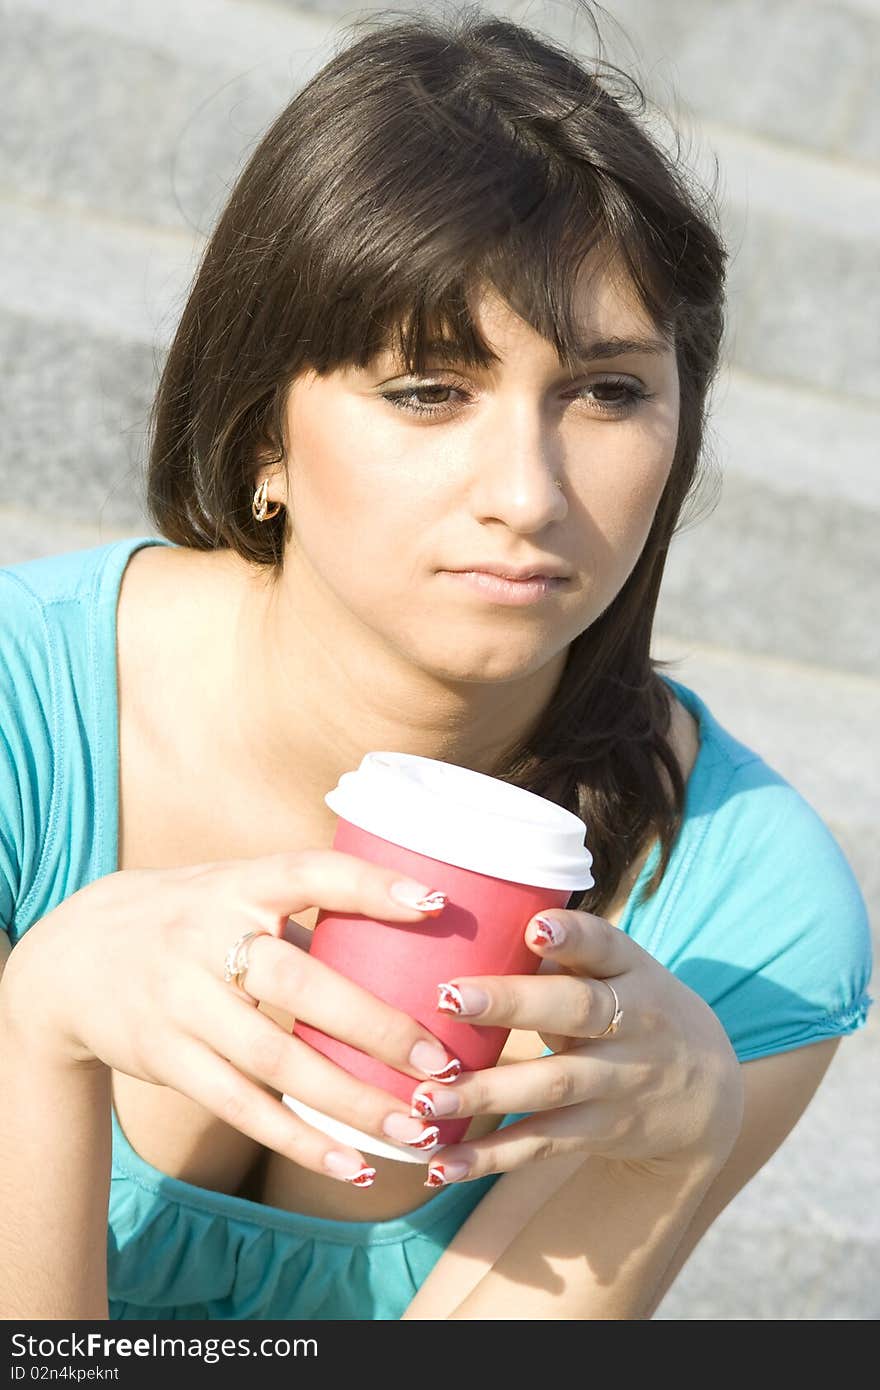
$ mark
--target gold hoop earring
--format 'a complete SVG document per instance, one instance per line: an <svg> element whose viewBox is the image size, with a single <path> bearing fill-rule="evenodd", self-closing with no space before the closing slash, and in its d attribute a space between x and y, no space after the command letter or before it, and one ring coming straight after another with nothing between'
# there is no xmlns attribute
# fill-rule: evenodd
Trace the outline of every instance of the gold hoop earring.
<svg viewBox="0 0 880 1390"><path fill-rule="evenodd" d="M255 519L259 522L273 518L281 509L281 503L274 504L274 510L269 511L267 501L268 479L264 479L263 483L255 490L252 502L252 512Z"/></svg>

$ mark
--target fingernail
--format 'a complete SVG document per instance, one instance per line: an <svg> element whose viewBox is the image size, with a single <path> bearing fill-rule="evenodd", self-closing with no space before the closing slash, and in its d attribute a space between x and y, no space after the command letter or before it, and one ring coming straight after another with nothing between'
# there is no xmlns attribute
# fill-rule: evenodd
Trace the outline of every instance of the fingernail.
<svg viewBox="0 0 880 1390"><path fill-rule="evenodd" d="M565 926L558 920L540 916L535 919L535 930L533 936L534 943L543 946L557 947L564 942L566 935Z"/></svg>
<svg viewBox="0 0 880 1390"><path fill-rule="evenodd" d="M488 1008L490 1002L487 994L478 988L467 986L457 986L447 983L442 983L437 986L438 992L437 1010L458 1016L480 1014Z"/></svg>
<svg viewBox="0 0 880 1390"><path fill-rule="evenodd" d="M383 1121L383 1132L390 1137L411 1147L424 1150L436 1148L439 1137L439 1130L437 1125L424 1126L421 1120L401 1115L393 1112Z"/></svg>
<svg viewBox="0 0 880 1390"><path fill-rule="evenodd" d="M368 1187L373 1184L376 1173L375 1167L370 1167L338 1151L330 1151L324 1155L324 1165L328 1172L335 1177L342 1179L357 1187Z"/></svg>
<svg viewBox="0 0 880 1390"><path fill-rule="evenodd" d="M450 1058L441 1045L421 1040L414 1045L410 1055L410 1064L433 1079L444 1083L455 1080L461 1072L461 1062L456 1058Z"/></svg>
<svg viewBox="0 0 880 1390"><path fill-rule="evenodd" d="M461 1179L467 1175L470 1170L470 1165L460 1161L450 1161L452 1162L435 1163L429 1164L427 1179L423 1185L430 1188L436 1188Z"/></svg>
<svg viewBox="0 0 880 1390"><path fill-rule="evenodd" d="M411 1113L412 1117L429 1118L434 1118L454 1115L459 1113L461 1102L460 1096L453 1092L441 1092L435 1096L431 1094L417 1091L413 1095L411 1105Z"/></svg>
<svg viewBox="0 0 880 1390"><path fill-rule="evenodd" d="M405 906L426 912L438 912L445 908L448 900L445 894L413 880L401 880L393 883L389 891L392 898Z"/></svg>

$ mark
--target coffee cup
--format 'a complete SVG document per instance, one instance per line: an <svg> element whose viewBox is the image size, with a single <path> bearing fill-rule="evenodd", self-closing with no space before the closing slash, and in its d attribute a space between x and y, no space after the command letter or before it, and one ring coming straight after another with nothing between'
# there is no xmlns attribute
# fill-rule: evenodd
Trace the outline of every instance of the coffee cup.
<svg viewBox="0 0 880 1390"><path fill-rule="evenodd" d="M587 826L579 817L541 796L482 773L418 755L380 751L366 754L357 770L345 773L323 800L339 816L332 848L390 868L447 896L444 910L420 922L404 923L334 912L319 911L310 946L310 954L424 1025L461 1063L462 1073L494 1067L510 1034L507 1028L477 1025L437 1011L438 986L461 977L536 974L541 961L524 942L525 925L539 911L566 905L573 893L593 887L592 856L584 844ZM282 1101L320 1131L371 1154L424 1164L441 1148L463 1138L473 1117L437 1119L437 1142L430 1150L416 1150L360 1131L286 1094ZM419 1081L311 1025L297 1019L292 1032L354 1076L391 1093L408 1104Z"/></svg>

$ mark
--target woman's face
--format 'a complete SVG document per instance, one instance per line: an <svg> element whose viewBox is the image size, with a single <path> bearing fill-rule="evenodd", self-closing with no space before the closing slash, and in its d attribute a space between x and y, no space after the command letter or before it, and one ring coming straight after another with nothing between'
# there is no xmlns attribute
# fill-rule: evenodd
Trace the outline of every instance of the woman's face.
<svg viewBox="0 0 880 1390"><path fill-rule="evenodd" d="M288 477L271 474L269 497L289 505L291 530L282 579L286 601L344 637L351 622L408 662L453 682L501 682L532 674L562 653L612 602L637 562L669 473L678 433L679 389L674 351L626 351L611 357L586 351L600 337L659 339L634 299L607 277L585 282L581 318L586 357L574 373L561 368L553 348L490 292L480 300L478 324L501 361L484 370L464 368L437 356L423 378L409 377L391 355L375 359L367 369L341 368L324 377L308 373L294 381L287 398ZM498 604L448 572L491 565L540 570L548 560L564 572L565 582L539 601L521 607Z"/></svg>

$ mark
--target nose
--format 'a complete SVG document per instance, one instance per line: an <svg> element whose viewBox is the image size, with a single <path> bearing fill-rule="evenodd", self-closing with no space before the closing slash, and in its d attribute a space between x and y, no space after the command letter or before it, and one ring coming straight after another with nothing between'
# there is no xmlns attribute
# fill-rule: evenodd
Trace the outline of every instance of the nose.
<svg viewBox="0 0 880 1390"><path fill-rule="evenodd" d="M560 442L537 417L533 410L507 410L504 420L488 427L486 435L476 441L479 456L474 466L472 499L475 512L481 521L496 520L504 522L510 529L524 534L536 532L566 517L568 504L565 497Z"/></svg>

